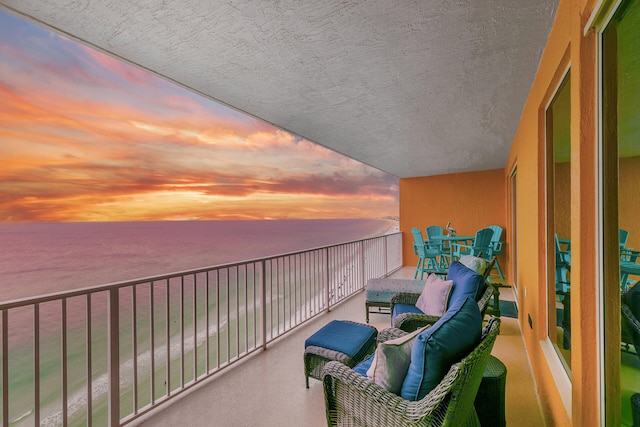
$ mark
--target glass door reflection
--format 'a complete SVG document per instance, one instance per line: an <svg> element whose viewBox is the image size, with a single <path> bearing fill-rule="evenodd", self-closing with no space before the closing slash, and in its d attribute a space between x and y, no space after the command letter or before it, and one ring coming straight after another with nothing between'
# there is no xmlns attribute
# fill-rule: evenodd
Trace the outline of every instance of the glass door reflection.
<svg viewBox="0 0 640 427"><path fill-rule="evenodd" d="M620 404L622 425L633 425L633 410L640 418L640 399L631 400L640 390L640 287L637 283L640 278L639 250L640 246L640 0L622 2L602 33L603 118L602 123L603 131L604 179L612 181L612 186L604 185L613 194L605 195L605 200L617 201L617 205L605 206L605 221L618 222L618 226L604 227L610 232L604 236L606 241L617 240L619 245L610 245L609 253L605 253L605 259L618 261L609 265L617 265L619 270L619 283L604 283L610 291L612 286L618 291L621 299L621 317L620 358L608 358L620 361ZM606 277L618 276L614 274Z"/></svg>

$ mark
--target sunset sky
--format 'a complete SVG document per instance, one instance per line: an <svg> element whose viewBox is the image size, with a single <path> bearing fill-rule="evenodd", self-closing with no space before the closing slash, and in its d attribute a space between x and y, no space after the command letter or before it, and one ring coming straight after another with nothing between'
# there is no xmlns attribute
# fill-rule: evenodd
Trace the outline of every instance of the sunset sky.
<svg viewBox="0 0 640 427"><path fill-rule="evenodd" d="M398 179L186 90L143 71L0 10L0 218L0 222L37 221L111 221L221 219L371 218L398 214Z"/></svg>

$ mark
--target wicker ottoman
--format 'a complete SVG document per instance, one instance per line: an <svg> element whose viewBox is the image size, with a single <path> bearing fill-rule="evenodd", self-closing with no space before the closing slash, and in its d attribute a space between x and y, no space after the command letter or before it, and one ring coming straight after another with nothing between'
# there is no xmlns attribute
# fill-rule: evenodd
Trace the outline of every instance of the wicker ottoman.
<svg viewBox="0 0 640 427"><path fill-rule="evenodd" d="M481 426L486 427L502 427L506 426L505 406L505 399L506 377L507 372L506 367L500 360L491 355L484 373L474 404Z"/></svg>
<svg viewBox="0 0 640 427"><path fill-rule="evenodd" d="M333 320L316 332L305 341L304 362L306 387L309 388L309 377L320 379L324 365L330 361L338 361L350 367L354 366L375 351L376 347L377 330L371 326L351 321Z"/></svg>

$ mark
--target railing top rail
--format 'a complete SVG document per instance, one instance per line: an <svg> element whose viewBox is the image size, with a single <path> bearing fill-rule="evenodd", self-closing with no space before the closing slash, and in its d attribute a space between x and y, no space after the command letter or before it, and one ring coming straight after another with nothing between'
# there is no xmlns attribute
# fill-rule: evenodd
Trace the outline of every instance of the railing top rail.
<svg viewBox="0 0 640 427"><path fill-rule="evenodd" d="M114 289L168 280L184 276L204 273L215 270L231 268L248 264L254 264L275 259L321 250L342 246L343 245L374 240L396 235L401 234L400 232L387 233L388 234L351 241L344 242L285 253L258 258L228 263L169 273L162 275L145 277L132 280L123 281L81 288L67 291L63 291L32 297L27 297L8 301L0 302L0 310L5 310L63 299L70 298L108 291Z"/></svg>

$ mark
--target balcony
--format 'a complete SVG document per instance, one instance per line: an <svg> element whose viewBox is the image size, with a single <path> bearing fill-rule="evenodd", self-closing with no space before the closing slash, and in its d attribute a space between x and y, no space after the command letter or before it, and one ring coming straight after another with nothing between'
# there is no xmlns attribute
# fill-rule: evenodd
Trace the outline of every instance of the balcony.
<svg viewBox="0 0 640 427"><path fill-rule="evenodd" d="M365 322L363 285L369 278L381 277L393 270L392 277L412 278L414 267L401 267L401 234L396 234L266 258L15 301L0 304L2 335L2 426L53 425L144 425L155 426L194 425L326 425L322 384L312 379L310 389L305 388L302 357L304 339L333 318ZM517 319L503 318L502 331L492 352L507 365L507 420L510 425L542 425L543 422ZM389 326L389 314L373 313L370 322L380 330ZM513 298L509 289L501 298Z"/></svg>
<svg viewBox="0 0 640 427"><path fill-rule="evenodd" d="M143 426L172 426L179 425L202 426L216 425L233 426L255 425L276 426L326 426L322 383L310 378L310 388L306 390L302 358L305 339L328 321L335 319L346 319L365 322L364 293L360 292L334 308L327 314L317 318L271 344L267 350L259 353L232 369L223 373L184 398L165 408L161 408L140 420ZM508 372L506 396L507 412L507 425L520 426L540 426L544 423L517 319L502 317L501 332L491 353L505 363ZM379 329L389 327L390 315L373 313L369 322ZM397 278L413 278L414 267L404 267L390 276ZM501 293L501 299L513 300L513 292L509 289Z"/></svg>

